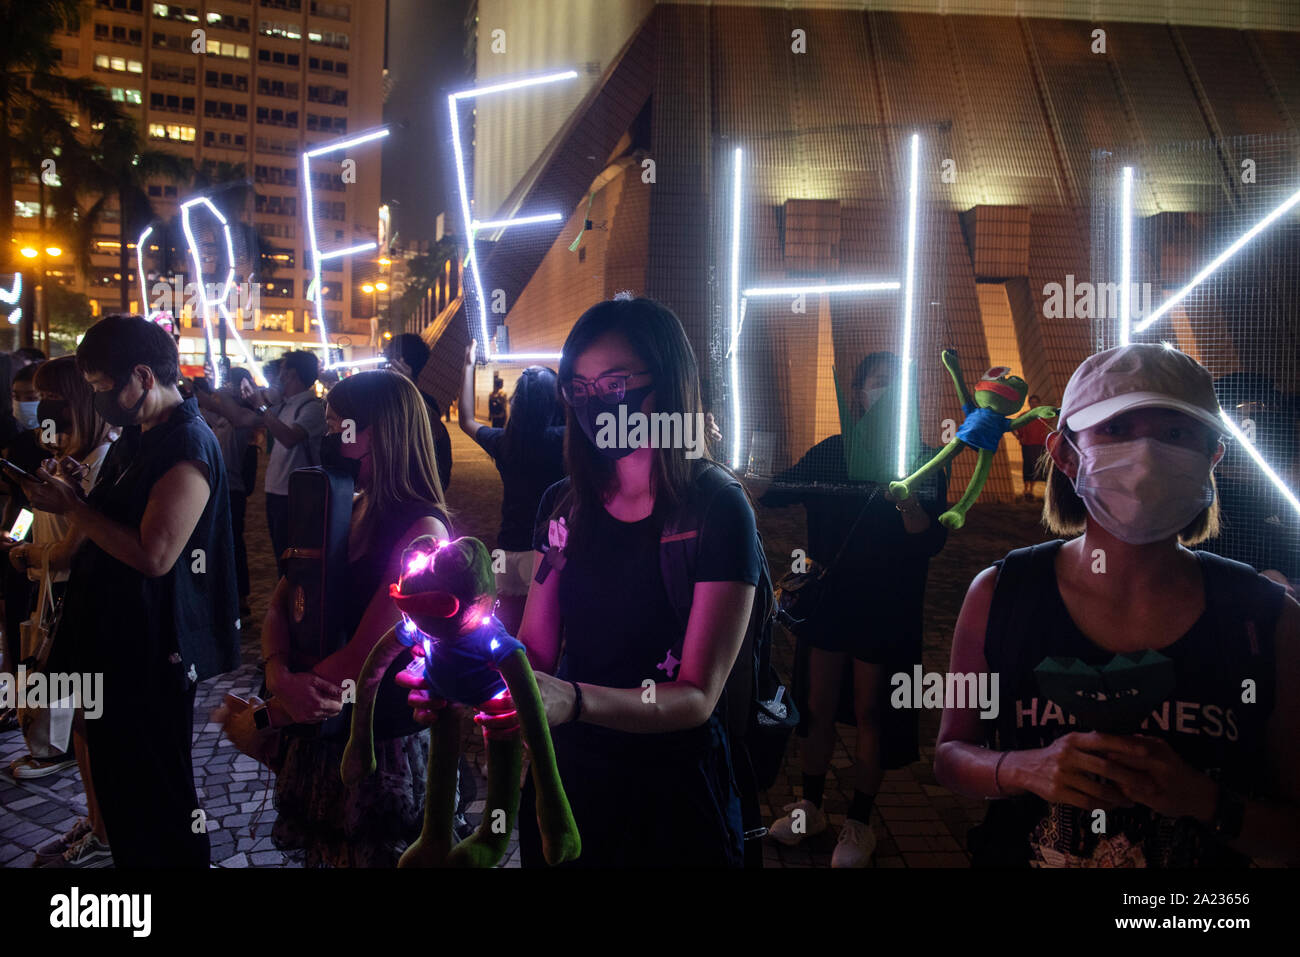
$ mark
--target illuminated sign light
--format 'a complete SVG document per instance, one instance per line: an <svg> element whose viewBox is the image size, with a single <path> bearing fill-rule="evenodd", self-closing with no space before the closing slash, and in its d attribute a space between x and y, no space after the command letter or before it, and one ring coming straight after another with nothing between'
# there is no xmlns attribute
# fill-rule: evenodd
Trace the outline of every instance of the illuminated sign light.
<svg viewBox="0 0 1300 957"><path fill-rule="evenodd" d="M903 281L871 280L746 288L742 294L740 290L741 211L743 168L743 150L736 147L733 156L732 201L729 293L730 339L729 349L733 440L731 462L733 468L741 468L741 398L738 343L748 298L787 296L903 291L902 316L902 395L909 395L913 339L918 205L919 199L919 134L913 134L910 143L909 183L907 201L905 270ZM908 473L907 435L909 402L900 403L897 473L900 478Z"/></svg>
<svg viewBox="0 0 1300 957"><path fill-rule="evenodd" d="M1261 232L1300 203L1300 189L1243 234L1199 272L1181 289L1176 292L1158 307L1145 319L1133 329L1134 334L1142 332L1160 318Z"/></svg>
<svg viewBox="0 0 1300 957"><path fill-rule="evenodd" d="M377 243L369 242L332 250L322 250L319 245L314 219L314 201L311 178L311 159L388 137L390 131L385 127L367 133L343 138L302 153L304 202L312 267L312 276L308 289L308 296L315 308L316 322L319 328L326 370L384 361L382 357L345 363L330 363L330 350L327 326L325 322L321 275L323 262L379 248Z"/></svg>
<svg viewBox="0 0 1300 957"><path fill-rule="evenodd" d="M146 278L143 258L145 241L153 232L153 225L148 225L138 238L136 246L137 271L141 297L141 311L145 318L152 320L154 316L150 306L146 285Z"/></svg>
<svg viewBox="0 0 1300 957"><path fill-rule="evenodd" d="M1140 333L1154 323L1267 227L1300 203L1300 189L1244 233L1200 271L1181 289L1168 298L1143 321L1132 329L1132 333ZM1121 344L1128 344L1127 324L1128 320L1127 294L1130 287L1131 271L1130 263L1131 249L1131 193L1132 167L1125 167L1121 201L1124 218L1123 229L1121 275L1124 283L1121 292ZM1237 439L1270 481L1296 512L1300 515L1300 501L1254 446L1221 408L1220 416L1232 436ZM1165 342L1165 348L1172 348L1171 343Z"/></svg>
<svg viewBox="0 0 1300 957"><path fill-rule="evenodd" d="M8 290L0 288L0 300L9 305L13 305L17 303L21 297L22 285L22 274L19 272L14 272L14 284L13 288Z"/></svg>
<svg viewBox="0 0 1300 957"><path fill-rule="evenodd" d="M577 71L569 70L560 72L505 81L454 93L448 96L448 106L459 196L468 249L465 264L470 269L479 315L485 360L508 361L559 360L560 353L490 353L492 346L487 324L487 304L481 273L475 251L475 242L480 231L500 231L510 227L557 222L563 219L560 213L552 213L508 218L503 220L477 221L471 214L460 128L458 102L488 95L514 91L577 78Z"/></svg>
<svg viewBox="0 0 1300 957"><path fill-rule="evenodd" d="M213 362L214 387L220 387L222 383L222 373L213 328L213 310L220 313L225 322L226 329L231 332L249 370L258 384L265 384L257 374L257 368L227 306L230 294L234 287L235 267L232 234L228 221L208 197L196 197L183 202L180 207L183 230L194 269L202 314L202 321ZM220 223L226 249L228 270L220 298L213 303L208 298L198 247L190 222L191 209L200 205L205 206Z"/></svg>
<svg viewBox="0 0 1300 957"><path fill-rule="evenodd" d="M334 363L325 368L332 370L343 368L357 368L366 365L376 364L387 361L387 357L381 356L372 357L356 360Z"/></svg>
<svg viewBox="0 0 1300 957"><path fill-rule="evenodd" d="M1280 476L1273 470L1255 447L1238 428L1224 410L1220 409L1220 415L1228 430L1247 452L1296 512L1300 515L1300 500L1286 485Z"/></svg>

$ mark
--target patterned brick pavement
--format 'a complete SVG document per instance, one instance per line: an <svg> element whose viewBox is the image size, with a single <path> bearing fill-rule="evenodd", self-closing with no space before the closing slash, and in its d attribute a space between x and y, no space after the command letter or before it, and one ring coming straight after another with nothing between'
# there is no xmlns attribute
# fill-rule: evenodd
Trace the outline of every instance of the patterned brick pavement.
<svg viewBox="0 0 1300 957"><path fill-rule="evenodd" d="M257 670L258 625L275 582L260 490L250 498L247 525L254 616L246 622L243 662L238 671L203 683L196 702L193 731L196 777L211 836L214 863L222 867L295 867L295 862L272 846L269 834L275 815L266 771L225 742L207 715L228 691L243 695L257 691L261 678ZM983 815L982 802L957 797L935 783L931 766L938 713L922 712L922 761L886 775L872 821L879 840L875 861L878 867L947 867L967 865L964 841L967 829ZM976 572L1011 548L1043 539L1033 506L1016 506L976 506L967 525L932 563L928 596L924 663L926 670L946 670L948 641L966 587ZM37 781L17 782L7 771L9 763L24 753L20 734L0 734L0 867L29 867L34 849L65 831L86 811L76 767ZM487 455L452 426L454 469L449 499L458 528L491 539L499 520L500 482ZM827 867L852 791L836 777L850 767L856 729L840 725L824 802L832 828L794 849L767 842L764 856L769 867ZM773 563L802 543L804 512L795 509L761 511L760 522ZM769 822L800 795L797 738L787 754L784 772L765 797L764 812ZM464 738L480 794L486 792L481 742L467 721ZM777 667L787 676L793 649L782 632L777 655ZM513 840L503 866L518 866L517 848ZM471 823L477 824L483 805L479 800L469 807Z"/></svg>

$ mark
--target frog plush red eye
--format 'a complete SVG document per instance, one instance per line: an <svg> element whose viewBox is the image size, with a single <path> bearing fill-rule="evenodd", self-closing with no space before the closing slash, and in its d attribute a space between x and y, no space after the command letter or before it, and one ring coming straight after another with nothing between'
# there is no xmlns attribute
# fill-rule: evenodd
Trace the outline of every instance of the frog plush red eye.
<svg viewBox="0 0 1300 957"><path fill-rule="evenodd" d="M1010 367L1002 366L998 366L989 368L982 377L986 380L993 380L998 379L1010 373Z"/></svg>

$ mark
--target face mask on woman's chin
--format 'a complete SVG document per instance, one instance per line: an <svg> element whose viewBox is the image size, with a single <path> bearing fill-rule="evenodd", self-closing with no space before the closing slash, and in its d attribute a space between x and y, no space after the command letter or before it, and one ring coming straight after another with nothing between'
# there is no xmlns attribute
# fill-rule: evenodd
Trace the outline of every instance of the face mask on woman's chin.
<svg viewBox="0 0 1300 957"><path fill-rule="evenodd" d="M121 395L129 381L123 385L107 391L93 393L93 405L97 413L109 424L121 428L136 424L136 418L143 406L148 395L149 389L143 389L138 401L129 409L122 406L119 400Z"/></svg>
<svg viewBox="0 0 1300 957"><path fill-rule="evenodd" d="M1092 519L1117 539L1132 545L1150 544L1175 537L1214 501L1210 461L1203 452L1145 437L1124 442L1099 444L1080 449L1070 442L1078 457L1079 466L1073 485Z"/></svg>
<svg viewBox="0 0 1300 957"><path fill-rule="evenodd" d="M575 412L582 430L598 453L610 460L617 461L636 451L637 447L622 445L621 440L626 437L618 435L618 422L627 420L633 412L639 412L646 398L654 389L653 385L625 391L624 401L616 405L608 405L593 397L589 397L585 405ZM609 429L609 425L603 426L597 421L605 412L614 416L614 444L604 445L598 441L598 436Z"/></svg>

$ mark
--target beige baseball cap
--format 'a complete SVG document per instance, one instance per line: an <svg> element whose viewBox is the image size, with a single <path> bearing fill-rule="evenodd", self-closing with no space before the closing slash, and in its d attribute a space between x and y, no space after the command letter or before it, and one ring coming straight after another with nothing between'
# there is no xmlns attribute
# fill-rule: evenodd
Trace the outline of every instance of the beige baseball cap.
<svg viewBox="0 0 1300 957"><path fill-rule="evenodd" d="M1093 427L1127 411L1143 408L1167 408L1182 412L1220 433L1224 431L1211 375L1199 362L1181 351L1159 344L1140 343L1113 348L1090 356L1073 373L1064 393L1059 420L1074 432Z"/></svg>

